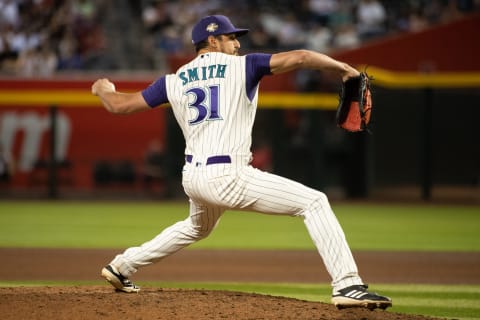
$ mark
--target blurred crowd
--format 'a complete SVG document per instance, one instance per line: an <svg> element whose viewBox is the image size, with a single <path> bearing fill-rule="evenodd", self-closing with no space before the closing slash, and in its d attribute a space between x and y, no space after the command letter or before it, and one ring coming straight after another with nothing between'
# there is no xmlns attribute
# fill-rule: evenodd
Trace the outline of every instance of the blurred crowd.
<svg viewBox="0 0 480 320"><path fill-rule="evenodd" d="M434 25L454 20L480 8L480 0L410 0L406 1L386 0L252 0L237 1L215 0L16 0L0 0L0 74L45 77L64 70L94 70L98 69L121 70L163 68L167 54L193 54L190 33L192 25L202 16L216 12L229 16L235 25L251 29L249 36L241 40L243 52L307 48L327 53L332 51L353 48L378 38L399 33L420 31Z"/></svg>
<svg viewBox="0 0 480 320"><path fill-rule="evenodd" d="M98 3L93 1L27 0L0 0L0 60L2 73L15 74L23 76L50 76L55 70L70 69L83 69L83 63L93 51L100 49L103 44L101 38L102 31L98 19Z"/></svg>

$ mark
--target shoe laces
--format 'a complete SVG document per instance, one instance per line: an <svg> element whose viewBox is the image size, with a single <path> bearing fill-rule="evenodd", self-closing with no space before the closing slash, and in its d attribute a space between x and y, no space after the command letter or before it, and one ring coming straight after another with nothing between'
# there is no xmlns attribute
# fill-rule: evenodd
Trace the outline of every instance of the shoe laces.
<svg viewBox="0 0 480 320"><path fill-rule="evenodd" d="M358 285L359 289L365 291L367 291L368 287L368 285L366 284L362 284L364 285Z"/></svg>
<svg viewBox="0 0 480 320"><path fill-rule="evenodd" d="M122 281L123 285L129 287L135 287L135 286L129 279L125 278Z"/></svg>

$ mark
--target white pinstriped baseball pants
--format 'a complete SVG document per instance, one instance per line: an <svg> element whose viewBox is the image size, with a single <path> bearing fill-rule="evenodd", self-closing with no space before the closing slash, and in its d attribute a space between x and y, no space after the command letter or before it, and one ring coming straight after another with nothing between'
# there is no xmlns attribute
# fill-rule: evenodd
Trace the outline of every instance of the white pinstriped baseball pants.
<svg viewBox="0 0 480 320"><path fill-rule="evenodd" d="M206 166L204 159L193 158L192 163L185 163L183 175L183 184L185 192L190 198L190 213L188 218L167 228L154 238L138 247L133 247L116 256L112 263L126 278L136 272L138 268L155 262L209 235L215 227L224 211L228 209L253 211L267 214L297 216L302 217L309 233L332 279L332 286L334 291L356 284L362 284L355 262L342 230L331 208L327 198L323 193L286 178L258 170L248 165L248 157L233 158L232 164L215 164Z"/></svg>

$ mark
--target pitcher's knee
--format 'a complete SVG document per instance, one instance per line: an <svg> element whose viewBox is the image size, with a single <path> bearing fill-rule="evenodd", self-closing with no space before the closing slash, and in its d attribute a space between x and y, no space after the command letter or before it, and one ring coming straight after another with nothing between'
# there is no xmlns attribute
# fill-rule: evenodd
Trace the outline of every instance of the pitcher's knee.
<svg viewBox="0 0 480 320"><path fill-rule="evenodd" d="M321 192L317 192L314 198L307 204L302 212L304 216L305 216L312 213L317 213L325 211L326 209L331 210L328 198L325 194Z"/></svg>
<svg viewBox="0 0 480 320"><path fill-rule="evenodd" d="M213 226L207 225L208 226L202 225L194 225L190 222L189 224L188 222L185 228L185 234L188 234L192 239L196 240L200 240L207 237L211 232L213 230Z"/></svg>

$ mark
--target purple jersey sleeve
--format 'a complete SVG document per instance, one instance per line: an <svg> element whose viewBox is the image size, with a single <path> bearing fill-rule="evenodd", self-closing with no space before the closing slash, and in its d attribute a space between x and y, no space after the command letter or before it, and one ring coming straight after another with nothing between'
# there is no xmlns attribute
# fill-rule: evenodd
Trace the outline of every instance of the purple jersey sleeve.
<svg viewBox="0 0 480 320"><path fill-rule="evenodd" d="M251 54L246 54L246 85L247 95L250 100L252 100L256 91L258 85L263 76L271 74L270 66L270 62L271 54L255 53Z"/></svg>
<svg viewBox="0 0 480 320"><path fill-rule="evenodd" d="M152 108L164 103L167 103L168 101L166 86L166 77L162 76L145 89L142 91L142 95L147 103Z"/></svg>

